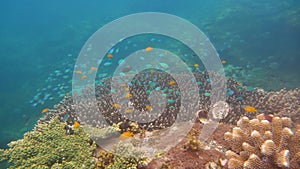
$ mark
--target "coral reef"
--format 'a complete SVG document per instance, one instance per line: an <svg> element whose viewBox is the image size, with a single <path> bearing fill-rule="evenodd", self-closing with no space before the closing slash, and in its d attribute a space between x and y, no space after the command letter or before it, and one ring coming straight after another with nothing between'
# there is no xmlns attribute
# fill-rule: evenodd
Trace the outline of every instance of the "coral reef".
<svg viewBox="0 0 300 169"><path fill-rule="evenodd" d="M114 153L105 151L106 150L101 150L95 154L96 158L96 168L99 169L105 169L111 167L109 166L113 166L114 162Z"/></svg>
<svg viewBox="0 0 300 169"><path fill-rule="evenodd" d="M274 113L274 115L281 117L289 117L294 121L292 122L300 124L300 89L295 89L291 90L281 89L280 91L276 91L270 92L266 95L264 99L265 107L263 111L266 113Z"/></svg>
<svg viewBox="0 0 300 169"><path fill-rule="evenodd" d="M198 135L196 130L194 129L192 129L188 134L186 144L185 142L184 149L185 149L193 151L198 151L202 149L204 149L204 147L205 147L203 143L201 143L199 139L199 135Z"/></svg>
<svg viewBox="0 0 300 169"><path fill-rule="evenodd" d="M9 149L5 151L4 159L8 159L11 165L10 168L46 168L94 168L95 166L92 155L93 151L96 147L94 142L90 140L90 138L84 131L81 127L73 128L74 132L73 134L66 134L66 123L61 123L58 118L53 118L49 124L38 124L35 129L37 130L26 133L25 134L23 139L9 143Z"/></svg>
<svg viewBox="0 0 300 169"><path fill-rule="evenodd" d="M115 152L109 152L104 150L100 150L96 155L96 168L102 169L106 168L111 169L127 168L132 169L141 168L147 165L149 161L148 160L143 151L135 148L132 144L127 143L123 143L121 142L118 146Z"/></svg>
<svg viewBox="0 0 300 169"><path fill-rule="evenodd" d="M221 122L235 124L241 117L246 116L249 118L253 118L258 114L263 112L268 113L272 113L280 117L291 117L294 122L300 121L300 102L298 98L300 97L300 90L296 89L287 91L283 89L277 92L268 92L258 88L248 87L231 78L227 80L227 92L222 89L217 89L220 93L225 92L227 95L225 102L216 103L212 106L210 101L211 93L211 89L210 78L207 72L199 72L195 71L194 75L199 91L199 105L194 105L194 112L190 112L192 105L183 105L180 101L180 91L179 87L176 83L171 85L168 83L173 79L166 74L162 74L155 72L146 72L138 74L132 81L128 88L124 87L124 91L117 92L114 101L112 98L111 89L119 88L119 86L125 84L112 84L112 78L103 79L102 84L96 86L95 91L97 102L85 101L75 104L71 96L67 96L41 119L38 123L44 123L50 120L52 117L59 116L61 121L72 125L74 121L78 121L82 124L87 124L93 127L101 128L123 123L120 127L121 131L126 131L132 122L141 121L138 124L139 129L153 130L165 128L174 124L176 118L191 120L190 117L194 115L197 111L208 112L213 109L212 114L205 115L206 118L212 119L216 119ZM151 113L147 108L149 105L149 92L159 89L167 97L168 101L163 112L157 117L155 113ZM244 110L243 106L251 106L257 109L257 112L250 113ZM178 75L179 79L176 79L181 83L187 85L184 81L186 80L184 75ZM187 94L187 99L193 99L193 91ZM90 93L92 89L86 88L83 93ZM123 81L122 77L115 77L117 81ZM127 107L131 112L123 112ZM138 114L133 111L144 112ZM129 94L129 98L123 98ZM189 86L182 86L188 89ZM75 97L85 97L83 96L72 96ZM218 82L214 82L219 86ZM101 112L102 114L94 113Z"/></svg>
<svg viewBox="0 0 300 169"><path fill-rule="evenodd" d="M227 79L227 89L219 89L217 95L225 91L227 96L225 101L220 101L211 106L211 89L210 78L207 72L194 72L195 80L199 90L199 105L185 105L181 103L180 89L174 79L167 74L152 72L145 72L135 76L129 87L124 83L116 85L124 86L124 91L116 93L116 99L112 99L111 91L119 86L111 85L112 79L108 78L95 88L96 102L91 102L88 98L75 104L73 99L79 97L87 97L84 95L66 96L61 102L44 114L33 131L25 134L24 139L10 143L10 150L0 150L0 157L11 162L13 167L25 168L34 166L42 168L61 167L79 168L83 165L88 168L143 168L152 159L146 158L148 154L141 151L141 147L156 146L163 151L163 158L159 157L151 162L148 168L153 166L170 167L178 166L194 167L194 163L203 168L224 167L225 162L231 168L241 168L255 164L261 167L295 167L300 158L299 128L293 129L292 123L299 123L300 114L300 89L288 90L282 90L275 92L267 92L262 89L247 87L233 79ZM173 125L175 121L191 123L191 119L198 119L188 136L179 142L174 148L168 141L175 141L177 133L182 132L178 129L162 137L158 133ZM150 93L155 90L160 90L167 100L162 113L158 115L151 112ZM203 124L210 120L220 121L223 128L218 128L208 141L203 143L198 140ZM95 144L91 144L90 138L97 142L99 147L104 148L120 141L115 150L110 152L97 150ZM228 143L224 142L222 135L237 122L239 127L233 128L233 133L225 133L225 138ZM120 137L125 133L131 133L133 142L126 142L127 136L124 140ZM177 82L187 85L184 75L178 75ZM232 149L226 152L227 160L219 162L219 158L225 158L225 151L229 149L229 143ZM188 99L193 99L194 91L190 91L187 95ZM244 106L253 107L256 111L246 111ZM89 87L82 91L87 95L92 91ZM273 113L275 117L268 115L256 115L262 113ZM80 127L71 127L76 121ZM121 82L123 77L116 77ZM164 139L155 140L156 136ZM195 118L197 112L199 119ZM143 112L138 114L133 111ZM28 159L27 164L23 159ZM265 166L265 162L271 166ZM162 153L158 151L154 153ZM257 117L256 119L248 120Z"/></svg>
<svg viewBox="0 0 300 169"><path fill-rule="evenodd" d="M226 152L226 156L228 160L228 169L240 169L245 168L249 169L262 168L270 168L274 169L279 168L287 168L296 169L300 167L300 130L299 126L295 128L292 128L292 122L290 118L282 117L282 118L270 115L259 114L256 118L250 120L246 117L242 117L237 123L237 127L233 127L232 132L226 132L224 135L225 140L231 145L231 149Z"/></svg>

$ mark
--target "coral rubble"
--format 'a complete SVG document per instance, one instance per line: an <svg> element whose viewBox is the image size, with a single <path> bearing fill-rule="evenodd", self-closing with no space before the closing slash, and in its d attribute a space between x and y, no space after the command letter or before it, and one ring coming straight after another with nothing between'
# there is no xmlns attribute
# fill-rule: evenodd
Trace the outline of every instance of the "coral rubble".
<svg viewBox="0 0 300 169"><path fill-rule="evenodd" d="M288 168L295 169L300 168L300 157L299 159L300 151L300 132L299 127L292 128L292 122L290 118L284 117L281 118L276 116L259 114L255 119L250 120L246 117L242 117L237 123L237 127L233 127L232 132L226 132L224 135L225 140L231 145L231 149L226 152L226 156L228 160L228 169L243 169L270 168L274 169L279 168Z"/></svg>

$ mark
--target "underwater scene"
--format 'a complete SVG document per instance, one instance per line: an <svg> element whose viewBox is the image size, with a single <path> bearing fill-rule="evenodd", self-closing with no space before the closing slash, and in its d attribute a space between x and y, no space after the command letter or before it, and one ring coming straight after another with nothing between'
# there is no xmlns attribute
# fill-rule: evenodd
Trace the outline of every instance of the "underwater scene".
<svg viewBox="0 0 300 169"><path fill-rule="evenodd" d="M216 0L212 1L204 0L151 0L71 1L3 0L0 7L0 67L1 71L0 104L0 168L41 169L69 169L73 168L104 169L280 169L300 169L300 0Z"/></svg>

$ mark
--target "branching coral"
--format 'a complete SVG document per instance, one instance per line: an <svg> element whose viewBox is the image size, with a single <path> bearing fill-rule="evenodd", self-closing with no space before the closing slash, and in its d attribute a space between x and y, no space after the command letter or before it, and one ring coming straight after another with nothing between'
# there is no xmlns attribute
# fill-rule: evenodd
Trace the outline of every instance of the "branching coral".
<svg viewBox="0 0 300 169"><path fill-rule="evenodd" d="M61 123L58 118L53 118L49 124L39 124L36 126L39 130L34 131L26 133L23 139L9 143L9 148L5 156L9 155L9 159L8 159L11 164L10 168L46 168L94 168L95 166L92 156L92 153L95 148L95 144L90 141L90 138L84 131L81 127L77 128L74 128L74 134L68 135L66 133L66 128L65 130L66 123Z"/></svg>
<svg viewBox="0 0 300 169"><path fill-rule="evenodd" d="M292 125L291 119L284 117L281 118L268 115L259 114L255 119L250 120L246 117L242 117L237 123L237 127L233 128L232 132L226 132L224 135L226 141L230 143L231 149L226 152L226 156L228 159L228 169L243 169L270 168L274 169L279 168L287 168L296 169L300 168L299 164L300 162L300 129L298 126L293 130L291 129Z"/></svg>

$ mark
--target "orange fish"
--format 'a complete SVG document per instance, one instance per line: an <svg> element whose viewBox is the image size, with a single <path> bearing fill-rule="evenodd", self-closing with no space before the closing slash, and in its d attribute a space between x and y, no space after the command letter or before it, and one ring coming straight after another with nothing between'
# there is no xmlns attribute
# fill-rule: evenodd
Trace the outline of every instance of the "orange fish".
<svg viewBox="0 0 300 169"><path fill-rule="evenodd" d="M172 79L169 83L169 85L174 85L176 82L173 80Z"/></svg>
<svg viewBox="0 0 300 169"><path fill-rule="evenodd" d="M133 96L132 95L131 93L127 93L125 96L125 98L129 98Z"/></svg>
<svg viewBox="0 0 300 169"><path fill-rule="evenodd" d="M121 108L121 105L116 103L112 105L114 106L112 107L117 108Z"/></svg>
<svg viewBox="0 0 300 169"><path fill-rule="evenodd" d="M81 77L82 81L83 80L87 78L87 77L88 76L84 75L82 76Z"/></svg>
<svg viewBox="0 0 300 169"><path fill-rule="evenodd" d="M149 105L147 105L146 108L147 110L151 110L153 108Z"/></svg>
<svg viewBox="0 0 300 169"><path fill-rule="evenodd" d="M82 71L78 70L75 72L78 74L82 74Z"/></svg>
<svg viewBox="0 0 300 169"><path fill-rule="evenodd" d="M144 51L148 52L153 50L153 47L150 46L144 49L146 50Z"/></svg>
<svg viewBox="0 0 300 169"><path fill-rule="evenodd" d="M134 137L134 133L130 131L125 131L127 132L123 132L120 136L119 138L120 140L124 140Z"/></svg>
<svg viewBox="0 0 300 169"><path fill-rule="evenodd" d="M80 127L80 123L78 121L74 121L74 128L76 128Z"/></svg>
<svg viewBox="0 0 300 169"><path fill-rule="evenodd" d="M244 109L246 112L253 113L257 113L258 110L254 107L252 106L245 106Z"/></svg>
<svg viewBox="0 0 300 169"><path fill-rule="evenodd" d="M131 109L127 109L126 108L125 113L132 113L134 111Z"/></svg>
<svg viewBox="0 0 300 169"><path fill-rule="evenodd" d="M43 113L47 113L49 110L49 108L45 108L40 112Z"/></svg>
<svg viewBox="0 0 300 169"><path fill-rule="evenodd" d="M221 62L223 65L227 63L227 61L226 60L222 60Z"/></svg>
<svg viewBox="0 0 300 169"><path fill-rule="evenodd" d="M96 67L91 67L91 70L96 71L99 69Z"/></svg>
<svg viewBox="0 0 300 169"><path fill-rule="evenodd" d="M109 58L113 58L113 56L110 52L109 54L107 54L108 59Z"/></svg>
<svg viewBox="0 0 300 169"><path fill-rule="evenodd" d="M199 64L194 64L194 67L197 67L195 68L199 67Z"/></svg>

